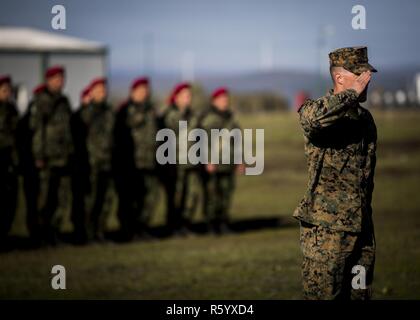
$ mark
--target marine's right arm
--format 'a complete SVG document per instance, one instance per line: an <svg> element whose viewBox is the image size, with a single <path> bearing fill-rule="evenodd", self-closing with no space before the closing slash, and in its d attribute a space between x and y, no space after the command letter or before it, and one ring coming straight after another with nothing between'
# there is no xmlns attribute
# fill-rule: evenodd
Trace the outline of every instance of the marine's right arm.
<svg viewBox="0 0 420 320"><path fill-rule="evenodd" d="M300 123L303 129L305 136L309 138L309 139L324 129L332 125L346 114L350 107L357 102L358 95L356 91L352 89L349 89L339 93L322 97L316 100L307 100L302 106L299 111L300 119Z"/></svg>

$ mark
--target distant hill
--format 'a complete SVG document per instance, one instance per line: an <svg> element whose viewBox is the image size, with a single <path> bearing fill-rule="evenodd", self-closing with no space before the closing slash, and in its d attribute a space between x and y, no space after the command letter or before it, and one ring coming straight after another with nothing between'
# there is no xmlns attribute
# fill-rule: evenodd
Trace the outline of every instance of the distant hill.
<svg viewBox="0 0 420 320"><path fill-rule="evenodd" d="M259 71L236 74L232 74L198 75L196 81L200 83L204 88L208 92L219 86L227 86L233 91L242 92L263 91L276 93L285 96L291 104L296 93L302 90L308 92L310 96L318 96L324 93L330 85L329 77L325 76L321 78L319 74L312 72L289 70L275 70L273 71ZM379 72L373 76L374 81L371 86L371 88L378 86L388 90L396 90L402 88L414 88L414 75L420 71L420 67L414 67L402 66L390 69L382 70L379 67ZM156 74L152 79L153 88L156 93L165 95L170 91L174 84L180 80L178 75L172 74ZM113 94L119 96L125 96L131 80L133 76L127 73L118 73L112 75L112 82Z"/></svg>

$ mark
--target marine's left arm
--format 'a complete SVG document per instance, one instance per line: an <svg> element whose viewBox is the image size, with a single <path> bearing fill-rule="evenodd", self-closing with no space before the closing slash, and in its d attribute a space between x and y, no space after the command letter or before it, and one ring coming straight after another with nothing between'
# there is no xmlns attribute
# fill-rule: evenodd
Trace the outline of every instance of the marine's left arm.
<svg viewBox="0 0 420 320"><path fill-rule="evenodd" d="M367 155L366 165L367 171L367 188L368 202L369 206L371 205L372 195L374 188L374 179L377 157L376 158L377 142L377 130L376 125L373 118L371 114L367 111L367 116L366 114L367 122L366 120L367 126L365 140Z"/></svg>

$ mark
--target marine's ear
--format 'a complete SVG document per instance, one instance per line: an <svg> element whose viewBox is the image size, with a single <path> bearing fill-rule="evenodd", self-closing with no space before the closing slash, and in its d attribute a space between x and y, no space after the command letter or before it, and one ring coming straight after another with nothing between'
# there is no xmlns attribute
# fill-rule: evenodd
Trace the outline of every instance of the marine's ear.
<svg viewBox="0 0 420 320"><path fill-rule="evenodd" d="M342 73L340 72L336 72L333 74L334 82L337 85L343 86L344 84L344 77Z"/></svg>
<svg viewBox="0 0 420 320"><path fill-rule="evenodd" d="M342 69L343 68L335 66L331 66L330 69L330 74L334 84L334 85L338 86L336 85L342 86L344 83L344 78L342 72L341 73Z"/></svg>

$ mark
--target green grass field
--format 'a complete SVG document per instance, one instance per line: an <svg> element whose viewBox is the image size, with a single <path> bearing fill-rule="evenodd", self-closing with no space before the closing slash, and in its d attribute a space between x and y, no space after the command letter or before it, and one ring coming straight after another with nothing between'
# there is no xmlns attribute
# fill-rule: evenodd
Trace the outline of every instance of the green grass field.
<svg viewBox="0 0 420 320"><path fill-rule="evenodd" d="M232 211L232 220L280 218L279 227L266 228L220 237L202 235L181 239L167 239L126 244L91 245L83 247L68 245L53 249L41 249L34 251L17 250L0 254L0 298L56 298L60 299L79 298L154 299L301 299L300 284L300 270L301 258L298 239L298 223L290 216L304 192L306 184L306 172L302 137L295 113L278 113L274 114L241 116L242 128L265 128L265 172L260 176L242 176L238 180ZM376 232L377 248L374 288L374 299L420 299L420 113L412 112L374 113L378 129L378 160L373 208ZM67 290L52 290L50 284L52 266L58 264L65 265L67 274ZM13 227L13 234L24 234L24 220L22 207ZM152 224L159 225L163 220L161 203ZM109 221L110 227L115 227L115 217L111 216Z"/></svg>

